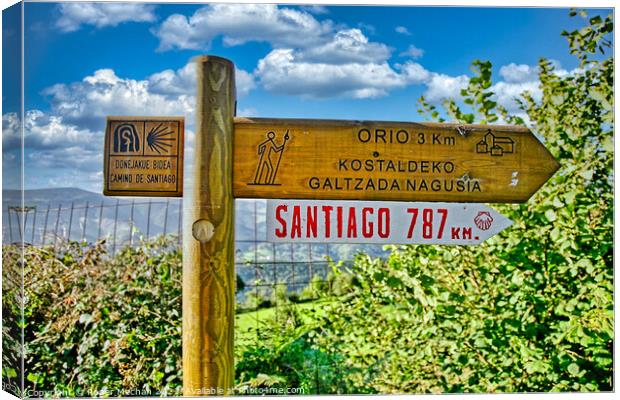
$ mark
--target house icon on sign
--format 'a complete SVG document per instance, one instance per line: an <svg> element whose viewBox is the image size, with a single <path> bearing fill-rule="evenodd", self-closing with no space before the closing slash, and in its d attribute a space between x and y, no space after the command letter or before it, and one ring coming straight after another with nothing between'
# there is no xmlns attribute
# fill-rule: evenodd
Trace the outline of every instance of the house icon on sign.
<svg viewBox="0 0 620 400"><path fill-rule="evenodd" d="M490 129L489 129L482 140L477 144L476 149L476 153L489 153L493 156L502 156L505 154L509 154L514 153L514 141L509 137L505 137L495 136Z"/></svg>

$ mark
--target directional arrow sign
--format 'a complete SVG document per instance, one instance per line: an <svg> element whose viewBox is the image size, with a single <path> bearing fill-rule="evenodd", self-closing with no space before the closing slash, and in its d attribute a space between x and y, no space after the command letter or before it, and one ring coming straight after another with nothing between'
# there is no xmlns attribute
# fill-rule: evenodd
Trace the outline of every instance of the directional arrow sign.
<svg viewBox="0 0 620 400"><path fill-rule="evenodd" d="M466 202L524 202L558 170L559 164L527 128L510 126L356 121L236 118L234 128L234 157L233 192L235 197L250 198L385 200Z"/></svg>
<svg viewBox="0 0 620 400"><path fill-rule="evenodd" d="M434 244L459 245L470 245L479 244L511 225L512 221L483 204L432 203L389 202L320 200L267 200L267 240L275 242L358 243Z"/></svg>

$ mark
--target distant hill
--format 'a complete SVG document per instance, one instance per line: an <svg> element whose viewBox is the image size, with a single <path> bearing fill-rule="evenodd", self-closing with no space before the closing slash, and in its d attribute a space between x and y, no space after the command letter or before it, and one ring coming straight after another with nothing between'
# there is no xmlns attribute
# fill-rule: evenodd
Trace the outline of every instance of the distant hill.
<svg viewBox="0 0 620 400"><path fill-rule="evenodd" d="M108 203L116 200L102 195L102 194L92 192L77 188L68 187L66 188L58 188L42 189L24 190L25 205L35 205L38 207L50 205L56 208L59 204L64 205L68 203L73 202L81 204L85 204L87 201L91 204L99 204L106 199ZM21 199L21 191L17 190L3 190L3 206L19 204ZM125 198L123 201L127 201Z"/></svg>
<svg viewBox="0 0 620 400"><path fill-rule="evenodd" d="M45 233L47 243L50 239L49 234L66 237L69 233L72 239L96 240L97 236L114 235L116 220L116 237L120 243L129 237L130 226L134 227L134 237L140 234L152 236L163 233L179 233L179 228L182 199L176 198L111 197L77 188L65 188L35 189L24 191L24 206L36 206L36 218L31 210L27 215L25 239L33 240L36 245L41 242ZM17 190L3 190L3 243L19 240L20 234L17 223L17 214L14 209L10 212L11 220L8 219L9 207L21 206L21 192ZM238 238L249 240L255 238L254 201L242 200L236 202L236 234ZM264 226L264 217L257 219L256 224ZM32 237L32 223L36 224Z"/></svg>

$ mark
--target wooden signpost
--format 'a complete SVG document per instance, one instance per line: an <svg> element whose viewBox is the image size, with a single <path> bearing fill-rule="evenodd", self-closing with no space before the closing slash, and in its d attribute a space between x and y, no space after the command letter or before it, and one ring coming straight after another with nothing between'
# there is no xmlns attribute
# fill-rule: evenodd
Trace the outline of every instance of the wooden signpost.
<svg viewBox="0 0 620 400"><path fill-rule="evenodd" d="M217 57L197 57L197 120L191 193L184 197L183 232L183 384L185 396L232 394L234 379L233 348L235 288L234 253L234 198L256 198L279 199L269 202L268 215L269 239L275 241L393 243L476 244L509 226L512 222L484 205L454 203L501 203L524 202L558 169L559 164L529 130L521 127L397 122L234 118L236 104L233 62ZM183 177L183 118L109 117L107 122L104 164L104 194L120 196L181 196ZM445 202L441 203L377 203L370 200ZM352 203L341 200L365 200Z"/></svg>
<svg viewBox="0 0 620 400"><path fill-rule="evenodd" d="M236 198L325 199L519 203L525 201L554 174L560 165L526 127L502 126L360 121L235 118L233 193Z"/></svg>
<svg viewBox="0 0 620 400"><path fill-rule="evenodd" d="M183 387L185 396L214 395L232 394L234 379L233 349L234 329L235 280L234 261L234 200L232 191L233 157L233 118L235 107L234 65L229 61L218 57L204 56L197 59L197 113L192 194L184 198L183 269Z"/></svg>

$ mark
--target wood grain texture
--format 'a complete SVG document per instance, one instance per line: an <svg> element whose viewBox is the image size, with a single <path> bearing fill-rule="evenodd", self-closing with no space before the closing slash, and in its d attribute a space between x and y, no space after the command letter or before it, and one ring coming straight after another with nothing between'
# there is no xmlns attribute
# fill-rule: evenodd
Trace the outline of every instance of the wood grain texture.
<svg viewBox="0 0 620 400"><path fill-rule="evenodd" d="M183 387L185 396L195 396L211 394L220 395L228 394L234 383L233 347L234 329L234 292L235 288L234 257L234 203L231 180L232 171L233 120L235 105L234 65L229 61L218 57L202 56L196 59L197 73L197 123L192 193L184 197L183 284Z"/></svg>
<svg viewBox="0 0 620 400"><path fill-rule="evenodd" d="M250 118L235 118L235 133L233 191L236 198L324 199L516 203L525 201L543 185L560 166L540 141L526 128L513 126L362 121L318 120ZM460 126L464 134L457 132Z"/></svg>

